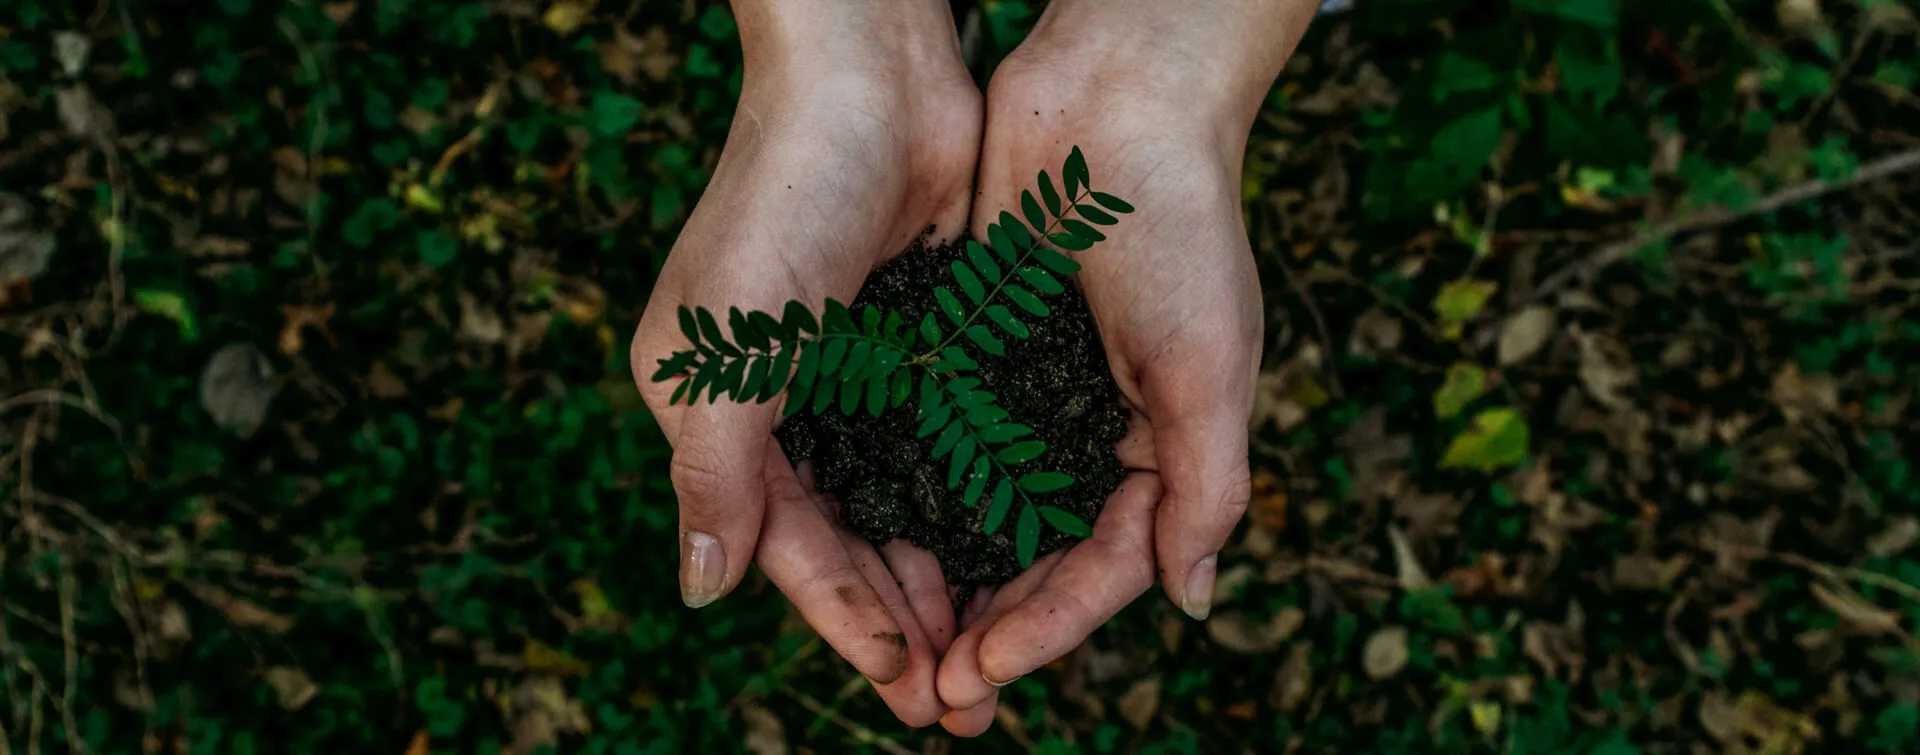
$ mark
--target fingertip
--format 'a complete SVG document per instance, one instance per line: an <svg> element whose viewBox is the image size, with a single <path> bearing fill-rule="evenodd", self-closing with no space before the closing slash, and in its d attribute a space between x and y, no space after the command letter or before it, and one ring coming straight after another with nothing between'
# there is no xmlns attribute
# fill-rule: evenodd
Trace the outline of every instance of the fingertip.
<svg viewBox="0 0 1920 755"><path fill-rule="evenodd" d="M940 720L942 727L953 736L965 738L978 737L991 728L997 709L997 692L972 708L948 711Z"/></svg>
<svg viewBox="0 0 1920 755"><path fill-rule="evenodd" d="M986 681L981 672L978 659L982 631L968 631L954 641L940 665L937 682L937 690L941 701L951 709L962 710L973 708L992 697L998 691Z"/></svg>

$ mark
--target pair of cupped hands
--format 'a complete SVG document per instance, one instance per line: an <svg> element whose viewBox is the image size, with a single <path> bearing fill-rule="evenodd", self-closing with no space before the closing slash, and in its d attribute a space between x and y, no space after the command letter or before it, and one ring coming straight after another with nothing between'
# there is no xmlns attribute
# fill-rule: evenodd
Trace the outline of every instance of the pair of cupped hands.
<svg viewBox="0 0 1920 755"><path fill-rule="evenodd" d="M746 68L737 112L713 177L666 262L633 342L636 377L674 450L670 474L680 501L681 591L688 606L703 607L734 589L754 561L820 635L868 680L901 721L972 737L991 726L1000 687L1067 653L1157 581L1185 613L1202 620L1210 610L1218 551L1241 517L1250 493L1245 434L1263 327L1259 288L1240 209L1241 159L1257 107L1313 11L1313 0L1171 3L1142 0L1057 0L996 72L984 97L964 67L949 9L938 0L839 1L735 0ZM901 540L876 547L839 527L832 500L815 490L806 464L796 470L772 437L779 403L668 405L673 384L646 382L656 360L685 347L675 319L680 305L779 311L791 299L818 310L828 297L850 302L869 272L931 228L936 243L985 226L1077 145L1084 150L1096 188L1123 197L1138 208L1080 261L1080 278L1132 423L1117 452L1130 473L1102 511L1090 538L1040 560L1009 584L979 590L959 612L934 555Z"/></svg>

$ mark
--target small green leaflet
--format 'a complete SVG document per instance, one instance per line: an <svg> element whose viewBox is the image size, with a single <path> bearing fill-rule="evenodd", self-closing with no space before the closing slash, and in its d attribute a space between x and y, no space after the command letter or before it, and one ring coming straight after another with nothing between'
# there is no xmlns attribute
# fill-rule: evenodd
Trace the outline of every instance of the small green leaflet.
<svg viewBox="0 0 1920 755"><path fill-rule="evenodd" d="M1061 214L1061 206L1060 196L1047 172L1043 170L1038 173L1037 182L1047 209L1050 214L1057 217ZM1029 223L1038 228L1045 228L1044 217L1034 218L1039 213L1029 213Z"/></svg>
<svg viewBox="0 0 1920 755"><path fill-rule="evenodd" d="M844 338L835 338L826 343L819 369L821 376L830 376L838 372L842 361L847 355L849 342Z"/></svg>
<svg viewBox="0 0 1920 755"><path fill-rule="evenodd" d="M1022 506L1016 529L1016 550L1019 561L1023 568L1030 567L1037 551L1039 532L1039 522L1033 505Z"/></svg>
<svg viewBox="0 0 1920 755"><path fill-rule="evenodd" d="M1055 472L1040 472L1024 475L1016 482L1020 489L1033 493L1043 493L1057 491L1070 486L1075 481L1072 477L1066 474Z"/></svg>
<svg viewBox="0 0 1920 755"><path fill-rule="evenodd" d="M994 534L1001 526L1010 508L1014 493L1014 487L1009 480L1002 478L997 483L984 522L984 532L989 535Z"/></svg>
<svg viewBox="0 0 1920 755"><path fill-rule="evenodd" d="M1061 282L1044 271L1036 268L1028 267L1023 267L1018 269L1017 273L1026 283L1045 295L1057 295L1065 290Z"/></svg>
<svg viewBox="0 0 1920 755"><path fill-rule="evenodd" d="M996 283L1000 282L1003 276L1001 269L987 250L976 241L968 240L967 245L967 259L978 271L985 280Z"/></svg>
<svg viewBox="0 0 1920 755"><path fill-rule="evenodd" d="M963 422L955 421L947 425L936 440L932 453L934 458L942 458L955 447L963 435L965 426Z"/></svg>
<svg viewBox="0 0 1920 755"><path fill-rule="evenodd" d="M959 285L970 301L977 305L982 304L985 300L987 293L981 280L965 262L960 260L956 260L951 263L951 269Z"/></svg>
<svg viewBox="0 0 1920 755"><path fill-rule="evenodd" d="M920 325L920 334L927 344L931 346L939 344L943 335L937 324L935 316L930 312L925 315Z"/></svg>
<svg viewBox="0 0 1920 755"><path fill-rule="evenodd" d="M947 486L951 489L959 486L963 475L968 465L972 463L977 447L976 441L971 437L965 437L956 445L950 458ZM961 423L955 423L957 427Z"/></svg>
<svg viewBox="0 0 1920 755"><path fill-rule="evenodd" d="M1127 214L1134 212L1134 207L1128 203L1115 196L1101 192L1095 191L1090 193L1094 201L1102 207L1117 214Z"/></svg>
<svg viewBox="0 0 1920 755"><path fill-rule="evenodd" d="M1042 441L1026 441L1014 444L998 451L995 456L997 461L1005 465L1013 465L1022 463L1036 458L1045 452L1046 446Z"/></svg>
<svg viewBox="0 0 1920 755"><path fill-rule="evenodd" d="M1023 213L1028 224L1041 228L1045 228L1045 215L1042 214L1040 204L1035 200L1031 191L1023 191L1021 201ZM1058 198L1057 193L1049 193L1050 185L1042 184L1043 195L1047 198L1049 208L1058 208ZM1046 179L1046 175L1043 170L1040 175L1041 179Z"/></svg>
<svg viewBox="0 0 1920 755"><path fill-rule="evenodd" d="M989 319L1005 331L1016 338L1025 339L1031 335L1029 328L1015 317L1005 306L996 304L987 308L986 313Z"/></svg>
<svg viewBox="0 0 1920 755"><path fill-rule="evenodd" d="M1064 164L1063 169L1063 174L1067 199L1071 201L1078 197L1078 189L1090 183L1088 169L1084 155L1078 146L1074 146Z"/></svg>
<svg viewBox="0 0 1920 755"><path fill-rule="evenodd" d="M944 287L940 287L935 290L936 297L941 309L954 325L964 325L966 321L965 309L951 290Z"/></svg>
<svg viewBox="0 0 1920 755"><path fill-rule="evenodd" d="M1017 285L1008 285L1003 288L1003 292L1020 308L1037 317L1044 317L1050 315L1050 308L1034 294Z"/></svg>
<svg viewBox="0 0 1920 755"><path fill-rule="evenodd" d="M971 476L963 493L964 504L969 508L976 507L984 491L988 475L982 474L976 467L976 473Z"/></svg>
<svg viewBox="0 0 1920 755"><path fill-rule="evenodd" d="M1519 464L1525 458L1529 443L1529 430L1524 416L1516 409L1503 407L1485 410L1475 416L1470 427L1454 439L1446 451L1440 464L1441 468L1458 469L1473 469L1486 473Z"/></svg>
<svg viewBox="0 0 1920 755"><path fill-rule="evenodd" d="M964 333L973 341L989 353L997 356L1005 353L1004 344L995 337L991 333L985 326L975 325L967 328Z"/></svg>
<svg viewBox="0 0 1920 755"><path fill-rule="evenodd" d="M784 324L790 331L797 331L809 334L817 334L819 329L813 314L803 305L797 301L789 301L785 307Z"/></svg>
<svg viewBox="0 0 1920 755"><path fill-rule="evenodd" d="M1066 510L1051 506L1041 506L1038 513L1049 524L1059 531L1072 536L1083 538L1092 536L1092 528L1084 521Z"/></svg>

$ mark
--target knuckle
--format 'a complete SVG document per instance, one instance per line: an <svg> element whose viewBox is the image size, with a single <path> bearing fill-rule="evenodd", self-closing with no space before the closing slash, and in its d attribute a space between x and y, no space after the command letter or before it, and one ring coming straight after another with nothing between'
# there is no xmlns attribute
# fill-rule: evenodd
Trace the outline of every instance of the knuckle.
<svg viewBox="0 0 1920 755"><path fill-rule="evenodd" d="M687 443L674 452L669 467L669 478L680 497L683 510L691 509L701 513L714 513L721 503L720 498L729 481L729 471L721 456L703 448L700 443Z"/></svg>

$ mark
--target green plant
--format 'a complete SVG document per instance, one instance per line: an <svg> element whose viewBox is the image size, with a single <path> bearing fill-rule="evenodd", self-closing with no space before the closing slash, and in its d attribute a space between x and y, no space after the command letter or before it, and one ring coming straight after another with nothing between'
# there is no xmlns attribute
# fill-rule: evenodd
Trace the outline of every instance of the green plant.
<svg viewBox="0 0 1920 755"><path fill-rule="evenodd" d="M1032 190L1022 191L1022 218L1004 210L989 228L987 245L969 239L965 260L954 260L951 268L959 293L943 285L933 291L947 325L930 311L915 328L906 328L903 315L867 305L856 315L847 305L829 298L819 319L801 302L789 301L780 319L766 312L729 308L727 332L706 307L679 308L680 327L694 347L660 360L653 382L685 377L671 395L670 404L717 398L766 403L785 391L787 416L806 409L878 416L886 409L903 405L918 389L919 437L934 437L933 459L948 458L948 488L964 487L963 499L969 508L988 498L984 529L989 535L999 530L1019 498L1015 535L1017 556L1023 567L1031 564L1037 548L1041 521L1073 537L1090 535L1090 525L1063 509L1036 504L1029 495L1065 489L1075 481L1070 475L1045 470L1016 475L1008 468L1033 462L1047 450L1030 427L1014 422L979 378L967 375L978 367L967 343L993 355L1005 355L1006 345L987 324L1018 340L1031 335L1022 317L1045 318L1052 311L1042 299L1066 290L1059 277L1076 273L1080 264L1042 242L1070 251L1085 251L1106 238L1094 225L1111 226L1134 208L1118 197L1092 190L1084 155L1075 146L1062 167L1064 196L1045 170L1037 175L1039 198Z"/></svg>

